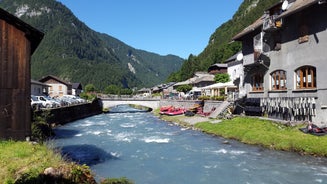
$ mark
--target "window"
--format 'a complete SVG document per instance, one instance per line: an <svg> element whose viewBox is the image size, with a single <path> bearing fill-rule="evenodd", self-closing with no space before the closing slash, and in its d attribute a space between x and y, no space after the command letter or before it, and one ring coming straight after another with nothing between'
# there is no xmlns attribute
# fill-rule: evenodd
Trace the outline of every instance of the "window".
<svg viewBox="0 0 327 184"><path fill-rule="evenodd" d="M316 88L316 68L311 66L305 66L298 68L296 71L296 89L311 89Z"/></svg>
<svg viewBox="0 0 327 184"><path fill-rule="evenodd" d="M59 85L59 91L62 91L62 87L63 86Z"/></svg>
<svg viewBox="0 0 327 184"><path fill-rule="evenodd" d="M286 71L282 70L277 70L271 73L271 89L274 90L284 90L288 89L286 87Z"/></svg>
<svg viewBox="0 0 327 184"><path fill-rule="evenodd" d="M252 90L255 91L262 91L264 90L263 85L263 75L262 73L258 73L254 75L253 74L252 81Z"/></svg>

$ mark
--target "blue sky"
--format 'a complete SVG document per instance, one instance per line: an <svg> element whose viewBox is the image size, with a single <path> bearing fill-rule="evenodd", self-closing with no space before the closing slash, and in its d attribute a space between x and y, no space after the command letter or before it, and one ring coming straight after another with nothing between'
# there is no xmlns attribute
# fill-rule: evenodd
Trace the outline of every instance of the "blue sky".
<svg viewBox="0 0 327 184"><path fill-rule="evenodd" d="M74 14L78 18L93 30L110 35L135 48L144 50L162 55L173 54L181 57L187 59L190 54L197 55L203 51L207 44L212 33L222 24L230 19L244 0L77 0L57 0L69 8Z"/></svg>

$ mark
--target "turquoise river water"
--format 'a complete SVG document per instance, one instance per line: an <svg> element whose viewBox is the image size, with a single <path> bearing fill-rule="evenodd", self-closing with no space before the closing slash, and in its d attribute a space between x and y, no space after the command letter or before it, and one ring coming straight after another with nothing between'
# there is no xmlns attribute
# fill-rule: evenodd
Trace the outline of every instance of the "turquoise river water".
<svg viewBox="0 0 327 184"><path fill-rule="evenodd" d="M98 180L109 177L125 177L133 181L137 184L197 184L201 183L212 184L223 183L234 184L279 184L294 183L298 184L321 183L327 183L327 163L325 158L317 158L309 156L301 156L295 153L268 150L255 146L246 145L236 141L228 140L229 144L223 138L211 136L198 131L183 128L168 123L159 119L150 113L140 112L127 106L118 106L115 113L102 114L73 122L55 129L57 135L52 144L56 147L61 148L63 154L70 158L83 164L88 164L94 172Z"/></svg>

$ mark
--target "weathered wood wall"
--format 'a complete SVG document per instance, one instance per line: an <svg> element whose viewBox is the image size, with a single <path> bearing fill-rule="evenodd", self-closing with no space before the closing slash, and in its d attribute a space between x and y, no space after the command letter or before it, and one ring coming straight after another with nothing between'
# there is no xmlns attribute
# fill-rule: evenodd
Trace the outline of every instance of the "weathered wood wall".
<svg viewBox="0 0 327 184"><path fill-rule="evenodd" d="M25 137L30 135L31 127L30 94L30 64L31 52L30 41L25 37L25 33L4 20L0 19L0 139L25 139Z"/></svg>

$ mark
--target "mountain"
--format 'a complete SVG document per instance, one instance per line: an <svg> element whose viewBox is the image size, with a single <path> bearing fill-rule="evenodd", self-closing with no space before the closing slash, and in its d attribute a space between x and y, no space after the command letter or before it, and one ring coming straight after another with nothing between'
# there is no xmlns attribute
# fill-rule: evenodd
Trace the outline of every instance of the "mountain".
<svg viewBox="0 0 327 184"><path fill-rule="evenodd" d="M281 0L244 0L243 2L230 20L224 23L216 29L209 39L208 45L206 47L198 56L190 55L188 59L184 62L180 70L173 73L169 76L168 81L182 81L187 79L193 76L194 72L199 71L206 71L212 64L217 63L223 63L227 59L235 54L241 50L241 43L237 42L231 42L233 37L242 30L263 15L264 11Z"/></svg>
<svg viewBox="0 0 327 184"><path fill-rule="evenodd" d="M109 85L113 84L118 86L131 88L136 87L148 87L162 83L173 71L178 71L184 61L182 58L172 55L163 56L134 48L106 34L99 33L91 29L86 25L75 17L71 11L61 3L54 0L0 0L0 7L5 10L13 14L34 27L45 33L43 40L32 56L31 69L31 75L33 79L38 79L48 75L54 75L69 82L79 82L83 84L93 84L99 89L103 89Z"/></svg>

